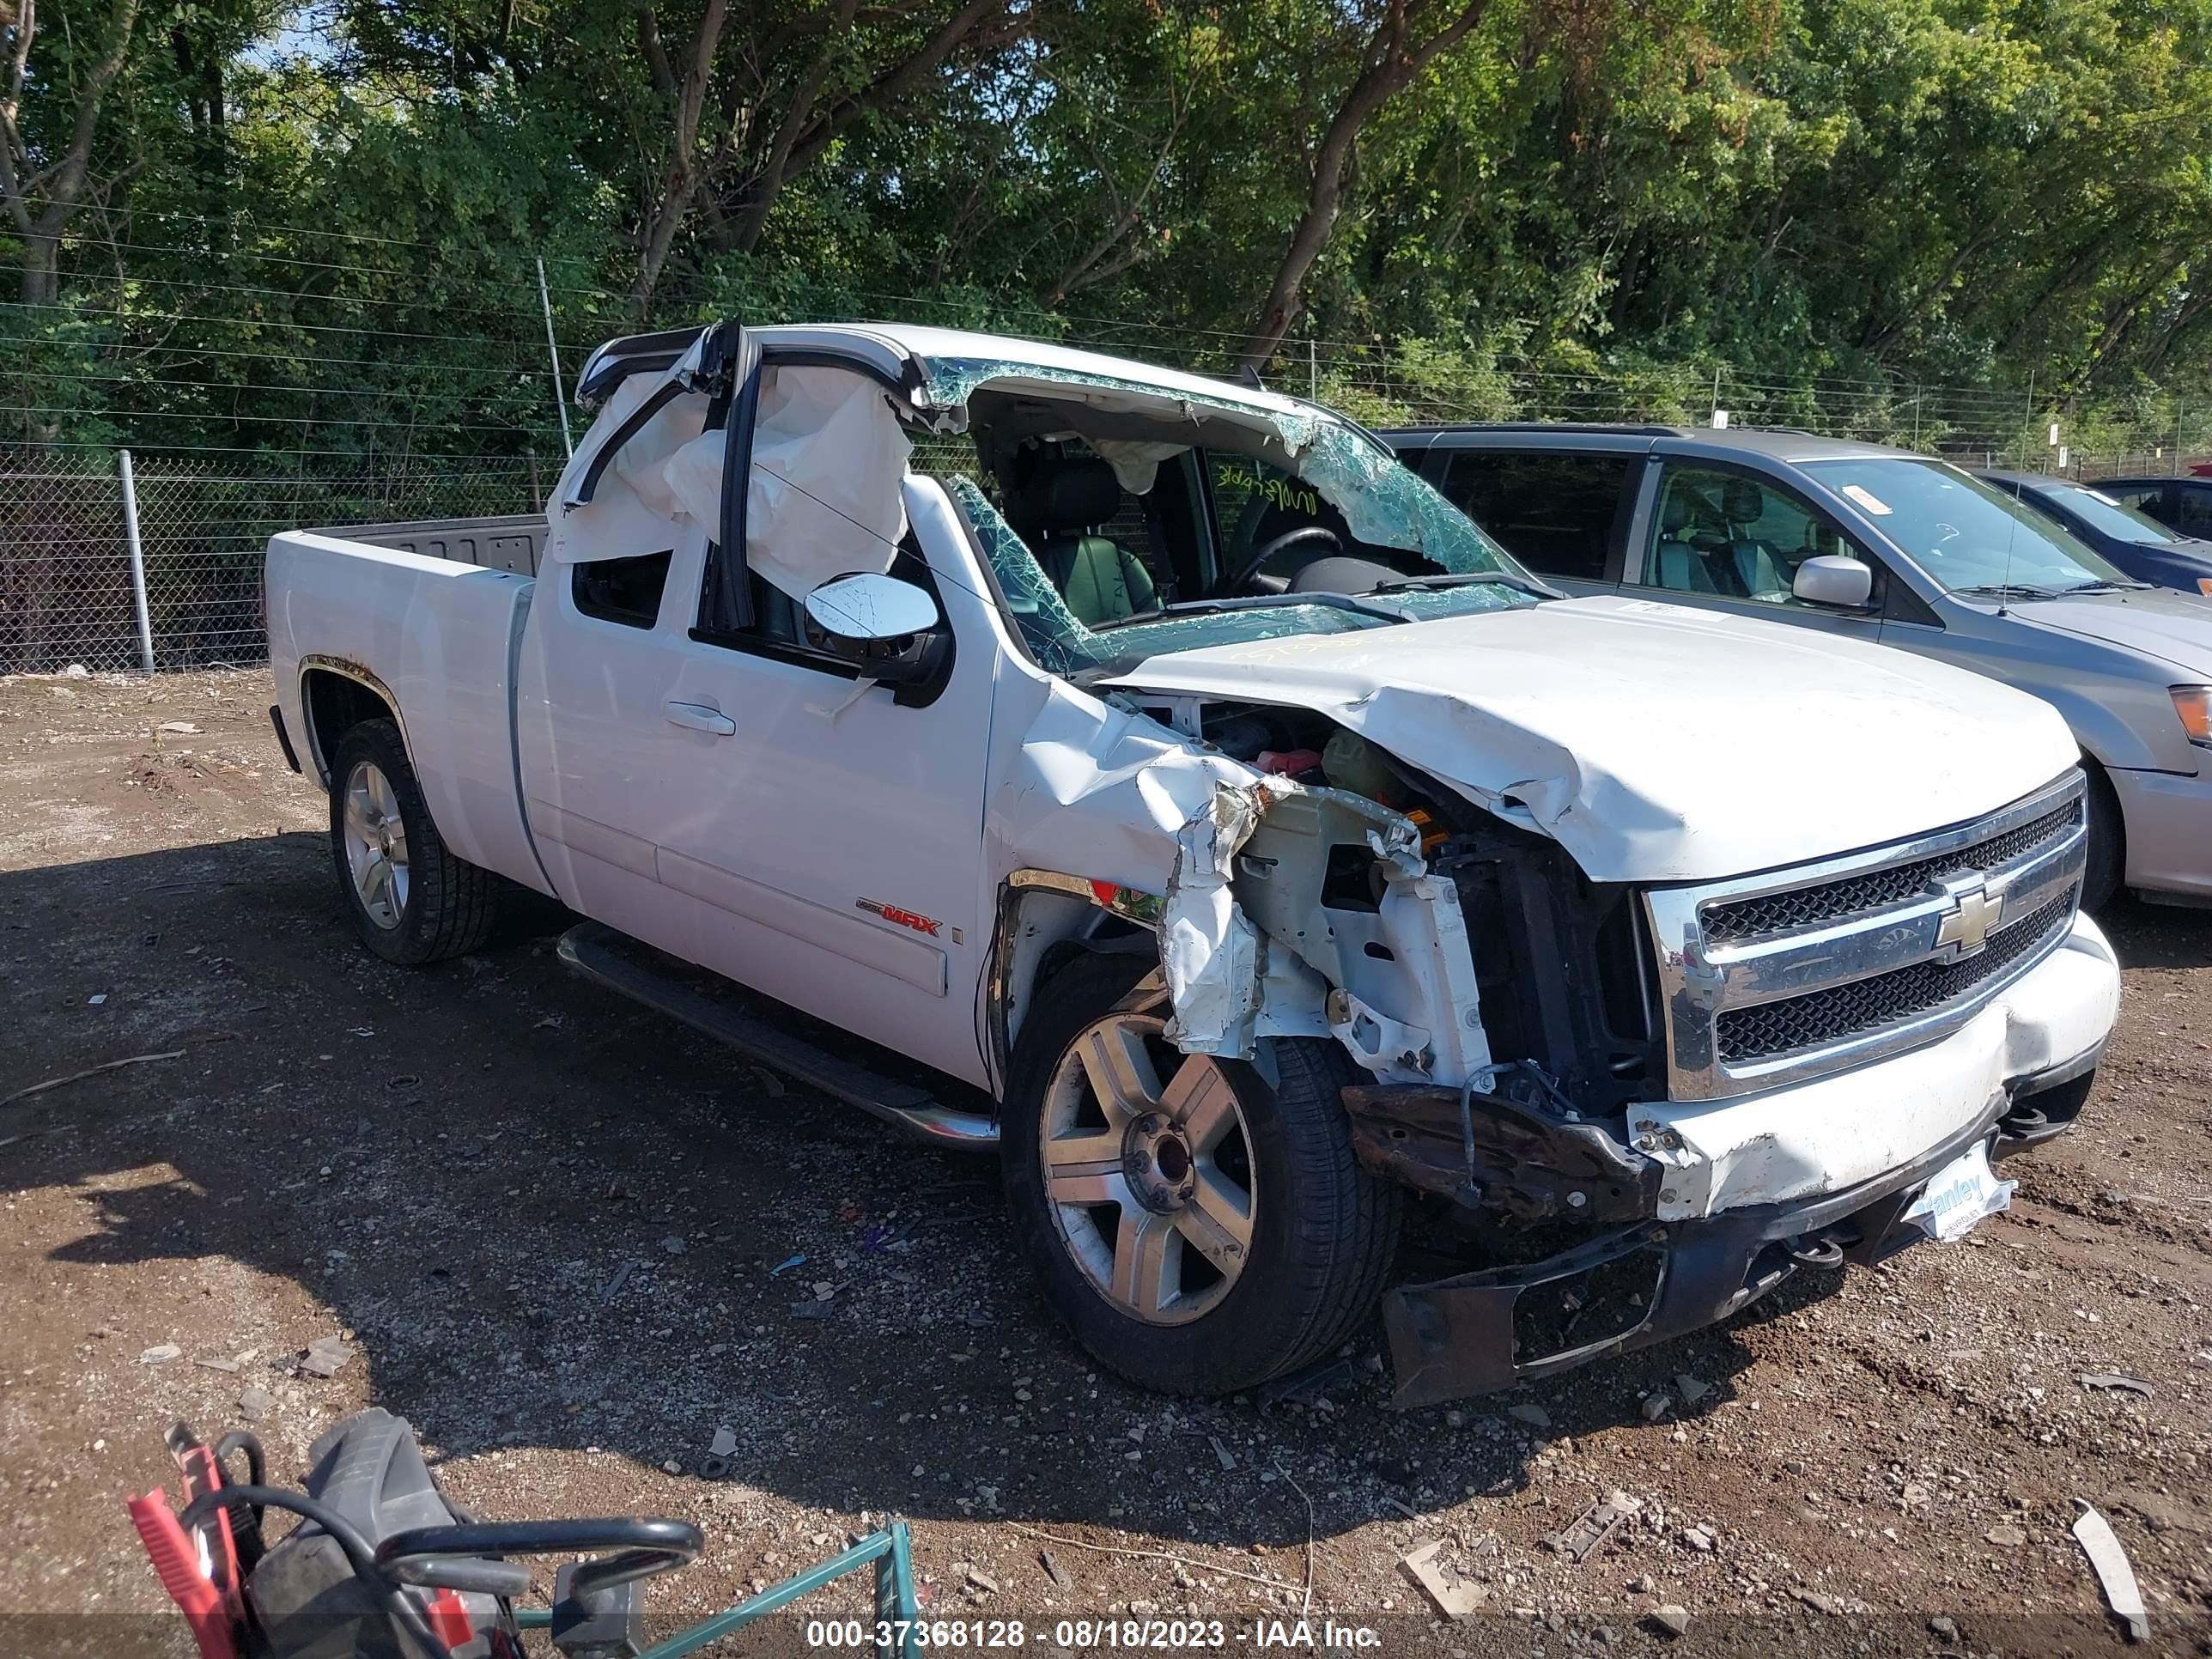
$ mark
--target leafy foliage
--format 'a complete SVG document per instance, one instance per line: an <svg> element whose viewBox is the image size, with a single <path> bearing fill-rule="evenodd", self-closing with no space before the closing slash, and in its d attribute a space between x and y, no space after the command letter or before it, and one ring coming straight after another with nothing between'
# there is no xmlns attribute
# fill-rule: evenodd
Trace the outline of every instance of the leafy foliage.
<svg viewBox="0 0 2212 1659"><path fill-rule="evenodd" d="M312 14L228 0L0 0L9 161L0 244L19 279L0 321L8 422L23 436L379 457L558 454L536 263L542 257L566 362L622 328L709 316L900 317L1055 336L1225 372L1239 356L1370 417L1699 416L1716 396L1750 417L1832 424L1903 441L2039 448L2041 421L2063 413L2081 441L2139 448L2212 429L2212 3L2209 0L661 0L623 9L574 0L349 0Z"/></svg>

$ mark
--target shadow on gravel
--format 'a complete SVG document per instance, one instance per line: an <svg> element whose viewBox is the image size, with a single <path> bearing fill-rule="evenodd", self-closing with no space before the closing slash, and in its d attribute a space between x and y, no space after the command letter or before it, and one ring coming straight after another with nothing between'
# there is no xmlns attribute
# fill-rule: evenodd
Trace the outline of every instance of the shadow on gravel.
<svg viewBox="0 0 2212 1659"><path fill-rule="evenodd" d="M1615 1428L1662 1437L1639 1416L1640 1396L1685 1373L1711 1389L1695 1411L1722 1404L1751 1356L1730 1329L1709 1332L1509 1395L1403 1416L1389 1412L1379 1359L1363 1350L1310 1401L1187 1402L1139 1394L1096 1370L1052 1322L1013 1255L992 1162L907 1146L852 1109L806 1096L685 1029L572 979L550 950L566 913L539 900L520 906L491 952L428 970L393 969L358 949L343 924L320 836L292 834L0 876L0 1013L11 1034L0 1091L140 1053L185 1054L103 1073L0 1111L10 1189L88 1182L100 1188L98 1228L54 1254L64 1271L217 1256L301 1287L321 1310L290 1337L357 1331L374 1399L409 1417L446 1456L508 1446L595 1449L696 1470L718 1427L735 1434L734 1478L813 1507L1058 1527L1089 1522L1215 1543L1292 1547L1393 1514L1522 1486L1547 1443ZM1749 1318L1784 1317L1837 1282L1802 1277ZM150 1305L179 1293L159 1273L135 1281Z"/></svg>
<svg viewBox="0 0 2212 1659"><path fill-rule="evenodd" d="M2098 919L2113 944L2123 967L2187 969L2212 966L2212 908L2150 904L2125 896L2107 908Z"/></svg>

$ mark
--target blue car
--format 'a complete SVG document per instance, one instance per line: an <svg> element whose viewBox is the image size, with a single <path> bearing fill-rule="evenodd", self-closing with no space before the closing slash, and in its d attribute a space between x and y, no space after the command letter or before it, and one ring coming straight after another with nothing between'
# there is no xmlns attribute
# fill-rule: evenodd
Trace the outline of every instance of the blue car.
<svg viewBox="0 0 2212 1659"><path fill-rule="evenodd" d="M1975 475L2059 523L2131 578L2159 586L2212 597L2212 542L2169 526L2136 504L2147 488L2155 494L2164 481L2121 481L2118 488L2111 483L2087 483L2060 477L1988 471Z"/></svg>

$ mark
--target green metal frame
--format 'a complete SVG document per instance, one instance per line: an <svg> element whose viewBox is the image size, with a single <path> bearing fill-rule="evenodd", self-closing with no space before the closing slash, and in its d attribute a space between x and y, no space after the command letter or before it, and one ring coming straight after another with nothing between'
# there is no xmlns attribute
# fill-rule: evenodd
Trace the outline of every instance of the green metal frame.
<svg viewBox="0 0 2212 1659"><path fill-rule="evenodd" d="M919 1659L920 1647L912 1630L919 1616L913 1577L910 1535L905 1522L894 1519L842 1552L782 1581L714 1616L644 1650L637 1659L684 1659L848 1574L872 1564L875 1568L875 1621L891 1627L892 1642L876 1644L877 1659ZM516 1609L514 1617L520 1630L543 1630L551 1627L550 1610Z"/></svg>

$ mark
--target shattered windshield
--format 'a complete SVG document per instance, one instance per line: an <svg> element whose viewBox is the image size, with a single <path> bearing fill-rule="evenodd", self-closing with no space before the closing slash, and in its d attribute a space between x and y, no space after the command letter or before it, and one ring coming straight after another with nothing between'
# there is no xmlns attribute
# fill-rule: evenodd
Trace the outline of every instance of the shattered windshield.
<svg viewBox="0 0 2212 1659"><path fill-rule="evenodd" d="M1003 595L1004 607L1031 659L1048 672L1070 679L1124 672L1150 657L1216 645L1253 642L1296 635L1334 633L1388 624L1389 618L1314 604L1289 602L1260 610L1189 612L1095 629L1076 617L1025 544L972 479L955 475L944 482L971 526ZM1493 608L1474 603L1455 610Z"/></svg>
<svg viewBox="0 0 2212 1659"><path fill-rule="evenodd" d="M968 410L983 483L963 470L945 480L974 528L1016 629L1036 661L1064 677L1123 671L1152 656L1212 646L1373 628L1534 604L1547 591L1468 518L1372 438L1322 409L1285 403L1284 407L1013 361L935 360L922 400Z"/></svg>

